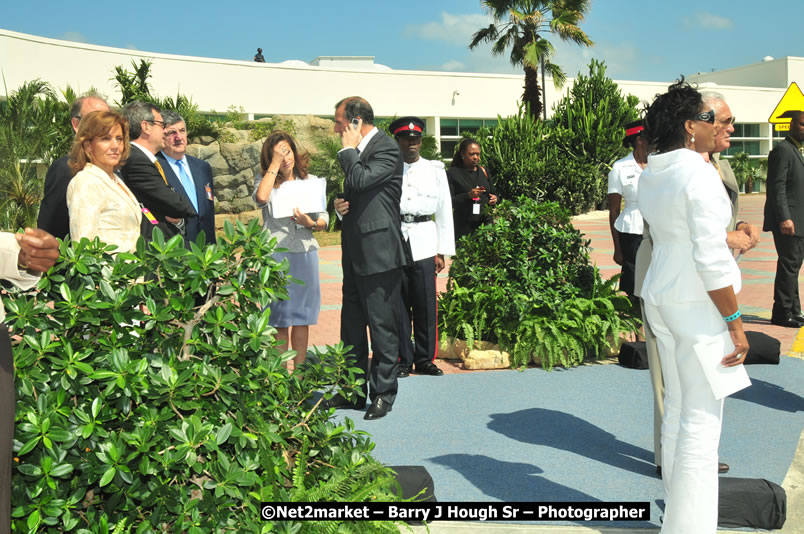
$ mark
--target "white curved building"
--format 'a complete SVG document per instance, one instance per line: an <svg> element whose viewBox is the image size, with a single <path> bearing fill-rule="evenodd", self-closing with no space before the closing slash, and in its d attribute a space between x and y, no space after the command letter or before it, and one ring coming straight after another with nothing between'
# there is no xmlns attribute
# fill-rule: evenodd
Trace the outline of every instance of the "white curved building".
<svg viewBox="0 0 804 534"><path fill-rule="evenodd" d="M495 124L498 115L504 117L516 113L524 81L523 76L474 73L398 70L374 63L373 57L320 56L309 63L291 60L276 64L174 55L100 46L35 36L0 29L0 66L6 87L0 86L0 98L25 82L38 78L50 82L57 90L70 86L79 93L94 88L114 102L121 96L112 79L116 65L132 70L131 63L144 59L152 62L150 83L154 93L164 97L182 93L192 98L202 111L224 113L232 107L244 110L251 118L281 114L307 114L332 117L334 104L343 97L358 94L371 103L378 117L417 115L427 120L427 132L436 136L443 154L450 154L462 131L473 130L484 124ZM734 69L689 76L690 80L725 95L738 122L730 152L746 151L754 155L768 154L774 140L785 136L769 127L768 118L792 81L804 81L804 58L786 56ZM669 83L617 80L621 90L645 101L664 91ZM548 79L544 104L548 111L571 85L574 79L569 78L563 90L557 91Z"/></svg>

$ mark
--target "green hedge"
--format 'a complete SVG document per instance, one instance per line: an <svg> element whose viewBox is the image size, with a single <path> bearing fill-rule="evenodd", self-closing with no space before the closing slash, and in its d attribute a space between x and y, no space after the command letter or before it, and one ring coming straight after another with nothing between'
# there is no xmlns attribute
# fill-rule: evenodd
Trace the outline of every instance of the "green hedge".
<svg viewBox="0 0 804 534"><path fill-rule="evenodd" d="M444 337L465 339L471 346L475 340L491 341L512 354L512 365L527 365L535 354L545 368L576 365L588 357L603 357L615 339L638 328L638 321L627 297L616 290L617 276L605 282L590 261L588 242L571 224L569 212L554 203L540 203L524 196L512 201L502 201L494 211L494 222L461 239L449 272L448 291L439 298L439 329Z"/></svg>
<svg viewBox="0 0 804 534"><path fill-rule="evenodd" d="M288 264L271 259L276 241L253 221L248 225L226 226L216 245L203 247L203 236L187 250L178 235L166 243L158 231L150 246L140 241L136 252L111 256L107 245L86 240L61 245L61 260L33 291L12 290L6 299L7 321L15 340L17 399L12 514L17 532L267 532L314 532L347 527L340 523L265 522L260 517L260 501L344 501L397 500L397 488L388 470L370 457L373 445L368 435L355 430L350 420L335 424L332 411L321 410L317 393L336 381L352 392L362 381L345 362L346 349L339 345L311 359L289 376L282 365L293 353L279 354L265 306L275 299L287 298ZM395 531L394 525L357 522L347 526L350 531Z"/></svg>

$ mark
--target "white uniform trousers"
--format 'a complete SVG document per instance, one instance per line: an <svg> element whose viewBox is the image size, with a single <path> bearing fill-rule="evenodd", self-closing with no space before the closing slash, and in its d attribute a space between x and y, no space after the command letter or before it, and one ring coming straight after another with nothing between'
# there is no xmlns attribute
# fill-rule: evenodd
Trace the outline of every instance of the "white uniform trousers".
<svg viewBox="0 0 804 534"><path fill-rule="evenodd" d="M711 300L673 305L647 306L646 314L657 340L665 389L662 429L662 466L665 495L665 513L661 532L667 534L714 534L717 530L718 504L718 447L720 437L723 401L715 399L693 348L694 345L722 333L726 325Z"/></svg>

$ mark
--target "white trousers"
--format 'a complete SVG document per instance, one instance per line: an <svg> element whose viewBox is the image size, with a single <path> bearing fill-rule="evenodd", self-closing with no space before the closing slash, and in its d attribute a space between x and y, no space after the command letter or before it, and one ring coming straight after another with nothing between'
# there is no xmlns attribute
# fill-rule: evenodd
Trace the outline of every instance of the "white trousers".
<svg viewBox="0 0 804 534"><path fill-rule="evenodd" d="M718 447L720 437L723 401L715 399L692 346L724 332L727 327L712 301L701 302L658 306L647 305L646 314L657 340L665 388L661 443L663 480L665 492L665 513L661 532L667 534L714 534L717 530L718 502Z"/></svg>

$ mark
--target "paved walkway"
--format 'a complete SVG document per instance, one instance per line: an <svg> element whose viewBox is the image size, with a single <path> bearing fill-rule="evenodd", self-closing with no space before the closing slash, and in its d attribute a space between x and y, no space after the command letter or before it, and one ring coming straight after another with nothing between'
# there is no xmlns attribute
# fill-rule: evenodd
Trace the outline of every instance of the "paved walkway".
<svg viewBox="0 0 804 534"><path fill-rule="evenodd" d="M769 324L776 261L776 255L771 235L763 232L759 246L744 256L740 263L743 279L743 287L738 299L747 329L766 333L781 340L783 356L804 358L804 335L795 329L782 328ZM339 339L340 311L342 276L339 245L320 249L320 274L322 289L322 309L318 325L311 328L310 344L317 346L337 343ZM477 523L438 523L430 524L430 533L477 532L509 533L538 532L590 533L597 532L639 534L657 530L631 529L592 529L573 526L565 527ZM607 212L596 212L575 218L574 223L591 241L592 257L604 277L609 277L620 271L612 259L613 251L609 230ZM779 532L804 534L804 439L799 442L795 458L783 483L788 495L788 518L785 528ZM740 219L761 227L765 194L741 195ZM437 363L447 374L483 372L463 370L461 364L438 359ZM439 275L438 286L440 291L446 290L447 272ZM415 532L426 532L417 527Z"/></svg>

